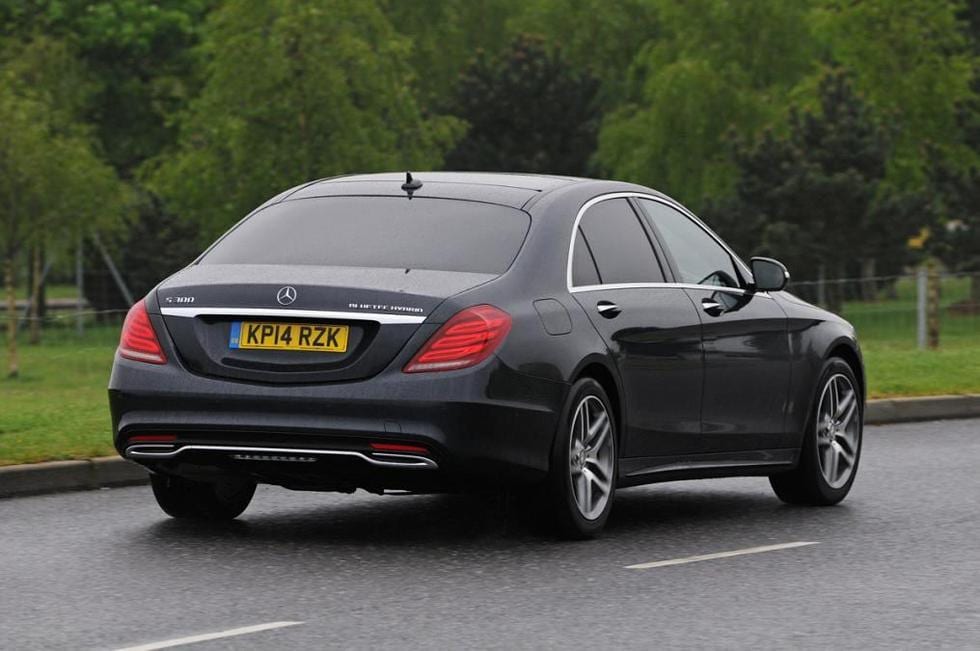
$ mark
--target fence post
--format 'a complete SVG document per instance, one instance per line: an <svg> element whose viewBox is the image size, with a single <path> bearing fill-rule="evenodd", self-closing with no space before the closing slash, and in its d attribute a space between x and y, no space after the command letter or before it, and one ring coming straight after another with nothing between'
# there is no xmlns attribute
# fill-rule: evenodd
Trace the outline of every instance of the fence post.
<svg viewBox="0 0 980 651"><path fill-rule="evenodd" d="M926 312L927 302L926 298L927 290L927 272L925 266L918 268L917 275L917 281L916 285L917 289L917 345L919 349L925 349L927 345L927 323Z"/></svg>
<svg viewBox="0 0 980 651"><path fill-rule="evenodd" d="M77 295L76 312L76 330L78 335L84 335L84 317L83 312L84 290L83 265L83 237L80 233L78 237L75 266Z"/></svg>
<svg viewBox="0 0 980 651"><path fill-rule="evenodd" d="M939 302L940 294L940 278L938 266L935 260L930 260L928 267L928 273L927 312L928 347L933 349L938 348L939 344L940 326L939 316L940 308Z"/></svg>
<svg viewBox="0 0 980 651"><path fill-rule="evenodd" d="M821 263L818 267L817 292L817 303L820 307L825 308L827 307L827 301L825 279L825 265Z"/></svg>

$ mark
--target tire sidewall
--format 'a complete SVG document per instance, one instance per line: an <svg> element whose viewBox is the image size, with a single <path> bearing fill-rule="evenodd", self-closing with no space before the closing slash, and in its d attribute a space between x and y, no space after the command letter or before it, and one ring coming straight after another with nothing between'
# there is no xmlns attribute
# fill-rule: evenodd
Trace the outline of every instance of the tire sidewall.
<svg viewBox="0 0 980 651"><path fill-rule="evenodd" d="M555 510L554 515L562 532L575 538L586 538L595 536L603 529L610 514L615 496L618 473L618 425L615 414L607 394L599 383L590 378L584 378L579 380L572 386L562 414L552 448L549 486L551 508ZM582 515L575 500L569 469L569 445L571 434L571 426L576 407L586 396L594 396L601 401L609 416L612 427L613 467L609 497L601 513L596 519L588 520Z"/></svg>

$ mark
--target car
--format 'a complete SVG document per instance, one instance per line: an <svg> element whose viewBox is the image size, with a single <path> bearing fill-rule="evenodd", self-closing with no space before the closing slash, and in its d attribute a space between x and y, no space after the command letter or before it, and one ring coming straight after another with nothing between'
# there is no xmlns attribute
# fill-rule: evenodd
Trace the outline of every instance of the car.
<svg viewBox="0 0 980 651"><path fill-rule="evenodd" d="M855 330L845 320L795 297L785 289L790 273L776 260L756 256L746 264L692 212L657 190L624 182L529 174L429 172L356 175L318 180L287 190L256 208L189 265L165 280L131 308L124 323L108 389L117 452L149 469L153 493L163 511L177 519L234 519L248 506L258 483L315 491L434 492L504 488L530 497L564 537L587 538L604 529L618 489L660 481L746 475L768 477L777 497L791 504L829 505L842 501L852 486L860 458L865 394L864 369Z"/></svg>

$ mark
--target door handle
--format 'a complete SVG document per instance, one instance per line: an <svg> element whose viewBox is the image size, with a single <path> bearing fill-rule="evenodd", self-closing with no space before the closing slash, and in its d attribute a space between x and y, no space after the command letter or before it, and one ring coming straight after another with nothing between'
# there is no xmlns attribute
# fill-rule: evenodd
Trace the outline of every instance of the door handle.
<svg viewBox="0 0 980 651"><path fill-rule="evenodd" d="M721 303L709 298L704 298L701 302L703 310L711 316L717 316L724 312L725 308Z"/></svg>
<svg viewBox="0 0 980 651"><path fill-rule="evenodd" d="M614 318L620 314L622 310L619 306L609 301L599 301L596 306L598 313L602 316L609 319Z"/></svg>

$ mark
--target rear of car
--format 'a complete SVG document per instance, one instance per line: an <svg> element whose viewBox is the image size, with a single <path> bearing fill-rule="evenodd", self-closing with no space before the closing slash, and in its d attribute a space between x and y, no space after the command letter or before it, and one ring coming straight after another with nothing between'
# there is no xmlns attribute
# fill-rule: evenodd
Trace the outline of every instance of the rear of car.
<svg viewBox="0 0 980 651"><path fill-rule="evenodd" d="M164 475L203 479L221 473L233 473L293 488L323 490L437 489L469 479L543 473L547 467L547 448L555 423L550 405L561 399L552 383L537 383L507 367L493 354L512 326L505 306L480 304L478 288L491 285L511 267L532 225L528 214L510 205L449 198L362 195L358 196L306 196L265 206L233 228L194 263L160 284L128 315L108 390L118 452ZM442 304L465 290L472 303L451 312Z"/></svg>

